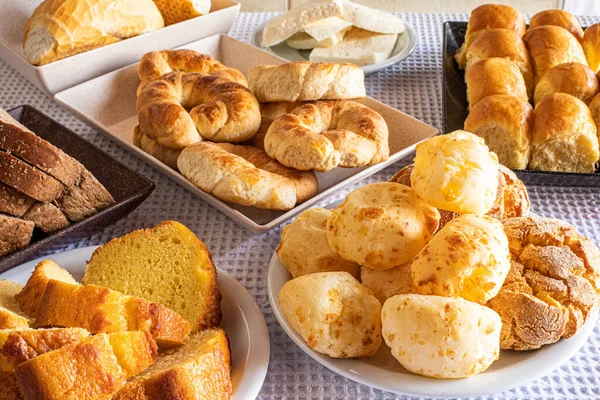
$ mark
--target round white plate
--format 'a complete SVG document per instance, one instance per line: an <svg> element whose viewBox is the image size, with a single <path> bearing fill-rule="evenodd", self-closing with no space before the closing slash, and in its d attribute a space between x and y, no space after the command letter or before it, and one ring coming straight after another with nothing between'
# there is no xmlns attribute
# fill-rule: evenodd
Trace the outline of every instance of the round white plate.
<svg viewBox="0 0 600 400"><path fill-rule="evenodd" d="M242 400L253 399L257 397L265 379L269 363L270 349L268 330L263 315L251 296L247 291L233 276L218 268L217 283L222 295L222 311L223 315L221 327L225 330L229 338L231 348L232 366L231 377L234 390L232 400ZM1 274L0 279L7 279L21 284L25 284L37 263L42 260L49 259L66 269L78 280L82 278L86 263L97 246L93 246L47 256L24 264Z"/></svg>
<svg viewBox="0 0 600 400"><path fill-rule="evenodd" d="M280 289L291 277L274 252L270 262L267 279L269 299L276 318L289 337L306 353L316 361L333 371L351 380L382 390L408 395L432 397L459 397L482 396L507 390L523 385L550 373L577 353L593 332L599 312L594 310L588 321L574 337L563 339L554 344L545 346L538 350L526 352L502 351L499 360L493 363L489 369L480 374L465 379L435 379L412 374L402 367L392 356L389 348L384 344L374 357L362 359L335 359L312 350L301 337L291 327L283 315L277 299ZM336 202L326 207L333 208L341 202Z"/></svg>
<svg viewBox="0 0 600 400"><path fill-rule="evenodd" d="M399 35L395 46L390 57L382 62L361 67L366 75L372 74L380 70L400 62L410 56L414 50L417 44L417 35L415 30L408 23L404 22L406 28L405 32ZM261 47L262 35L264 28L268 21L266 21L258 26L252 38L252 44L257 47L270 52L289 61L309 61L309 55L311 50L300 50L294 49L288 46L285 41L277 45L265 48Z"/></svg>

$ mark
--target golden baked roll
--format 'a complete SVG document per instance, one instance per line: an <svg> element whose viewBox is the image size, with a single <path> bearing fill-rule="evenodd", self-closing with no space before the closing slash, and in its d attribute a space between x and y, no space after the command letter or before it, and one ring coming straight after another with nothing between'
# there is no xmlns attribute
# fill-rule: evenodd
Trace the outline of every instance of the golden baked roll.
<svg viewBox="0 0 600 400"><path fill-rule="evenodd" d="M490 58L505 58L513 62L519 69L523 76L528 95L530 98L533 93L533 72L528 51L523 40L521 35L510 29L490 29L482 32L472 43L466 53L466 70L479 61Z"/></svg>
<svg viewBox="0 0 600 400"><path fill-rule="evenodd" d="M400 294L406 294L415 293L410 266L410 262L385 270L378 270L367 267L361 267L361 272L360 276L362 285L370 289L378 300L383 304L390 297Z"/></svg>
<svg viewBox="0 0 600 400"><path fill-rule="evenodd" d="M498 160L496 155L488 149L483 139L471 133L463 131L456 131L451 133L434 137L417 145L413 171L411 175L411 185L418 197L422 199L429 204L440 209L461 213L485 214L495 205L498 189Z"/></svg>
<svg viewBox="0 0 600 400"><path fill-rule="evenodd" d="M583 39L582 45L588 64L593 71L597 74L600 70L600 23L596 23L586 28Z"/></svg>
<svg viewBox="0 0 600 400"><path fill-rule="evenodd" d="M503 215L501 219L526 216L529 212L530 208L530 203L527 190L524 184L517 176L514 172L502 165L499 165L499 171L504 179L503 194Z"/></svg>
<svg viewBox="0 0 600 400"><path fill-rule="evenodd" d="M426 296L410 294L395 296L387 300L382 309L382 331L385 342L391 348L392 354L406 369L416 374L437 378L464 378L484 371L500 356L499 339L501 328L501 320L497 313L487 307L458 298L449 298L437 296Z"/></svg>
<svg viewBox="0 0 600 400"><path fill-rule="evenodd" d="M531 146L531 160L528 168L535 170L571 172L593 172L600 155L596 126L590 110L584 102L570 95L562 93L555 93L548 96L536 106L534 112L535 118Z"/></svg>
<svg viewBox="0 0 600 400"><path fill-rule="evenodd" d="M597 94L592 100L589 105L590 110L591 112L597 128L600 127L600 94ZM599 136L599 141L600 139L600 133Z"/></svg>
<svg viewBox="0 0 600 400"><path fill-rule="evenodd" d="M382 270L388 269L410 261L432 237L438 226L439 220L439 212L417 196L414 190L404 185L390 182L382 182L361 187L350 193L342 204L335 209L328 222L327 235L329 245L334 252L345 259L373 269Z"/></svg>
<svg viewBox="0 0 600 400"><path fill-rule="evenodd" d="M173 150L161 145L156 139L149 138L148 136L144 135L138 124L134 128L132 135L132 141L134 145L161 162L174 169L177 170L177 160L182 150Z"/></svg>
<svg viewBox="0 0 600 400"><path fill-rule="evenodd" d="M517 65L508 59L504 58L487 58L472 65L466 70L465 77L469 107L470 110L480 101L488 96L501 94L513 96L526 103L529 97L523 76Z"/></svg>
<svg viewBox="0 0 600 400"><path fill-rule="evenodd" d="M285 114L289 113L295 109L307 103L308 102L273 102L269 103L260 103L261 123L257 133L253 136L248 144L263 150L265 149L264 140L268 129L274 120Z"/></svg>
<svg viewBox="0 0 600 400"><path fill-rule="evenodd" d="M577 39L567 30L558 26L550 25L544 25L529 30L523 38L529 51L534 73L534 88L545 73L557 65L568 62L577 62L588 65L581 45Z"/></svg>
<svg viewBox="0 0 600 400"><path fill-rule="evenodd" d="M486 144L498 157L500 164L516 169L527 169L530 157L530 145L533 127L533 107L527 102L510 95L493 95L484 98L472 108L465 122L464 129L484 139Z"/></svg>
<svg viewBox="0 0 600 400"><path fill-rule="evenodd" d="M558 9L549 9L537 13L530 19L529 28L532 29L540 26L549 25L562 27L568 31L580 42L582 42L584 36L584 32L578 19L572 14L564 10Z"/></svg>
<svg viewBox="0 0 600 400"><path fill-rule="evenodd" d="M305 275L288 281L279 291L278 300L282 313L294 331L298 333L313 350L336 358L366 357L375 355L382 344L381 331L381 305L369 289L363 286L347 272L324 272Z"/></svg>
<svg viewBox="0 0 600 400"><path fill-rule="evenodd" d="M534 101L536 105L548 95L554 93L566 93L578 98L589 104L594 96L599 93L599 86L598 79L593 70L586 65L576 62L570 62L557 65L548 71L540 80L535 88Z"/></svg>

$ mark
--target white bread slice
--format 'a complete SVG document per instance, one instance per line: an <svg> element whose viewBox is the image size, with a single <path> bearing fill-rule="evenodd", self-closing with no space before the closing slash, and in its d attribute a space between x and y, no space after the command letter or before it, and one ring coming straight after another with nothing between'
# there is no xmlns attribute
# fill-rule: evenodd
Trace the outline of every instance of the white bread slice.
<svg viewBox="0 0 600 400"><path fill-rule="evenodd" d="M353 63L360 66L375 64L389 58L397 40L397 34L385 34L375 33L354 27L345 35L344 40L331 47L325 48L315 48L311 53L309 57L311 62L346 62Z"/></svg>
<svg viewBox="0 0 600 400"><path fill-rule="evenodd" d="M343 31L352 26L352 23L339 17L331 17L309 24L304 27L304 32L308 34L312 37L317 41L322 41L342 31Z"/></svg>
<svg viewBox="0 0 600 400"><path fill-rule="evenodd" d="M356 27L373 32L390 34L393 33L399 34L405 32L405 26L402 20L390 13L370 8L366 6L354 3L348 0L343 0L343 18L351 22Z"/></svg>
<svg viewBox="0 0 600 400"><path fill-rule="evenodd" d="M295 34L286 41L287 45L292 48L301 50L305 50L312 49L318 47L330 47L338 43L343 40L345 33L351 28L346 28L346 29L336 33L333 35L323 40L318 41L308 34L303 32L299 32Z"/></svg>

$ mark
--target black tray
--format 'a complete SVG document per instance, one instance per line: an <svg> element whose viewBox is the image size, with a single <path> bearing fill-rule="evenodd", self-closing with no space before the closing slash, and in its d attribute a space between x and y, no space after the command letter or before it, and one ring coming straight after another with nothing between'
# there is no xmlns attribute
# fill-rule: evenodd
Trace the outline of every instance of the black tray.
<svg viewBox="0 0 600 400"><path fill-rule="evenodd" d="M467 22L448 21L444 23L443 30L443 116L443 134L464 128L464 122L468 115L468 105L466 93L466 84L464 78L464 71L459 69L453 56L464 42L467 28ZM526 185L539 186L566 186L589 187L600 187L600 170L593 173L574 173L513 170Z"/></svg>
<svg viewBox="0 0 600 400"><path fill-rule="evenodd" d="M58 123L29 105L22 105L8 111L12 116L39 136L58 147L84 165L106 188L114 198L115 204L94 215L61 230L48 235L42 234L36 229L30 245L23 249L0 258L0 272L6 271L34 258L51 247L65 245L83 238L121 219L135 209L151 194L155 187L154 183L114 159L69 129Z"/></svg>

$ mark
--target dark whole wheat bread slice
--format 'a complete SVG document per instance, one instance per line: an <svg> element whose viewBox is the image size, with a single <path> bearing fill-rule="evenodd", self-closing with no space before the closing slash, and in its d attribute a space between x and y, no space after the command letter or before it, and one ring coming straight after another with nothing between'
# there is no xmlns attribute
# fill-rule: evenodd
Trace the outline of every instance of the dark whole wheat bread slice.
<svg viewBox="0 0 600 400"><path fill-rule="evenodd" d="M23 219L34 222L36 227L46 233L51 233L69 226L70 224L66 217L60 209L51 203L45 203L37 202L23 215Z"/></svg>
<svg viewBox="0 0 600 400"><path fill-rule="evenodd" d="M4 213L16 217L22 217L31 207L36 200L2 183L0 183L0 213Z"/></svg>
<svg viewBox="0 0 600 400"><path fill-rule="evenodd" d="M56 203L69 221L74 222L80 221L115 203L115 201L111 195L97 179L84 167L81 178L79 183L65 189L64 193L60 197L56 199Z"/></svg>
<svg viewBox="0 0 600 400"><path fill-rule="evenodd" d="M34 226L33 222L10 216L4 214L0 214L0 256L2 256L23 248L29 245L33 232Z"/></svg>

